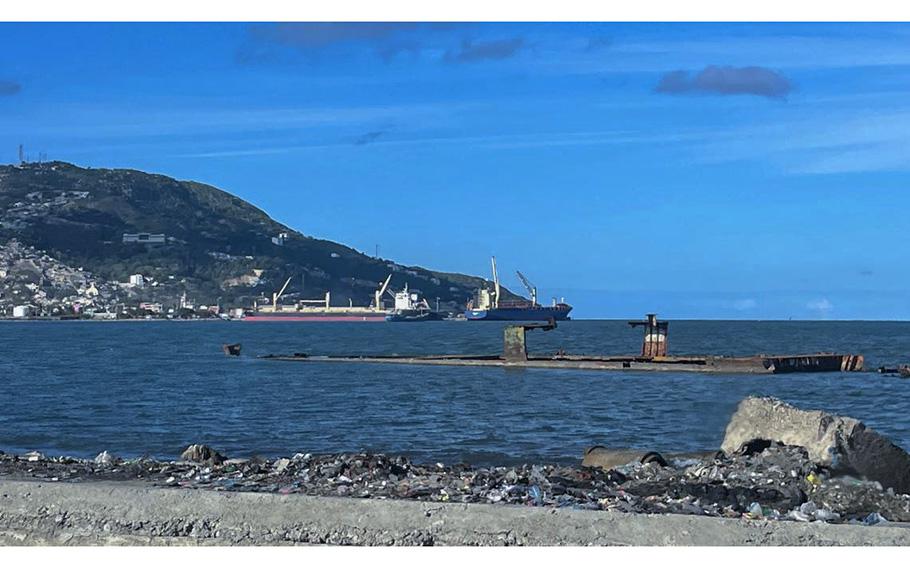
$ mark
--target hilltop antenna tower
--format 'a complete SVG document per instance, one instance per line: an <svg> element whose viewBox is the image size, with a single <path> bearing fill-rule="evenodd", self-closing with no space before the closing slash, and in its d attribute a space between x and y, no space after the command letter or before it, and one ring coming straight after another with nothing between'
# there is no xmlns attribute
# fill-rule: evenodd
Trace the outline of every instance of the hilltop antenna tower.
<svg viewBox="0 0 910 568"><path fill-rule="evenodd" d="M18 149L18 153L20 165L24 165L26 162L23 143L22 145L20 142Z"/></svg>

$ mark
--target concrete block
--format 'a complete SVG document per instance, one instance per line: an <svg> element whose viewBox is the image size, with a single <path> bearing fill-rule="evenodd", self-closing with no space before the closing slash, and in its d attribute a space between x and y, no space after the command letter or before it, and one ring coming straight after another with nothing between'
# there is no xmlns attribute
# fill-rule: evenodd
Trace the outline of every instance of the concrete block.
<svg viewBox="0 0 910 568"><path fill-rule="evenodd" d="M883 436L854 418L839 416L816 410L802 410L777 399L768 397L750 397L742 401L728 424L721 448L726 453L737 452L742 445L754 440L768 440L806 448L810 458L817 464L831 468L835 472L855 475L879 482L886 488L890 487L901 493L910 493L910 454Z"/></svg>

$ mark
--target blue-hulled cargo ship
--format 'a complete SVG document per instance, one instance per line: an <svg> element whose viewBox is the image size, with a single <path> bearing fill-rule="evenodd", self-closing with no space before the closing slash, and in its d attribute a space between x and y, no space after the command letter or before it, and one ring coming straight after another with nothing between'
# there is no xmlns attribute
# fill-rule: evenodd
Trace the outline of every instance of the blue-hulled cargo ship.
<svg viewBox="0 0 910 568"><path fill-rule="evenodd" d="M542 306L537 301L537 289L520 271L516 272L522 283L527 289L531 297L531 301L500 301L500 285L496 265L495 257L492 257L493 289L483 288L477 290L473 299L469 302L464 313L466 320L511 321L547 321L551 319L562 321L569 319L572 306L564 302L554 302L549 306Z"/></svg>
<svg viewBox="0 0 910 568"><path fill-rule="evenodd" d="M573 306L563 303L558 303L552 306L529 305L503 306L484 310L467 309L464 316L469 320L512 321L547 321L551 319L559 321L567 320Z"/></svg>

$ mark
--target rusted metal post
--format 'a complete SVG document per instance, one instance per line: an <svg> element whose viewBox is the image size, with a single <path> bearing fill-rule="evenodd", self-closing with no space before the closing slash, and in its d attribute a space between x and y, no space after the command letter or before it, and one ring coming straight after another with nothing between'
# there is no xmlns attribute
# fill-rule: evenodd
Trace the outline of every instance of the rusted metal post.
<svg viewBox="0 0 910 568"><path fill-rule="evenodd" d="M548 331L556 327L555 320L551 318L548 322L543 324L537 323L511 325L504 328L504 336L503 359L509 362L516 362L527 361L528 357L526 343L526 331L532 329L540 329L544 331Z"/></svg>
<svg viewBox="0 0 910 568"><path fill-rule="evenodd" d="M526 330L524 326L516 325L514 326L507 326L504 330L504 341L503 356L506 361L527 361L526 334Z"/></svg>
<svg viewBox="0 0 910 568"><path fill-rule="evenodd" d="M667 344L668 322L659 322L655 314L647 314L647 319L644 321L629 321L629 325L633 327L644 326L645 330L641 352L641 356L646 358L667 357Z"/></svg>

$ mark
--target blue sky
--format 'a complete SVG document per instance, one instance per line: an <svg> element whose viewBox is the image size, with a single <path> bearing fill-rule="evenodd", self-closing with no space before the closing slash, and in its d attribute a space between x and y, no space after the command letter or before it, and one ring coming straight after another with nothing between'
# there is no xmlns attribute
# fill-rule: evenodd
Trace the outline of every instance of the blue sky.
<svg viewBox="0 0 910 568"><path fill-rule="evenodd" d="M30 152L93 167L129 167L211 183L252 202L305 234L339 241L370 254L380 245L380 256L436 269L487 275L490 255L495 254L510 287L520 289L514 270L521 269L540 288L542 298L563 294L581 317L628 317L654 310L669 318L909 319L906 211L910 201L910 25L891 24L0 24L0 162L14 162L19 142Z"/></svg>

